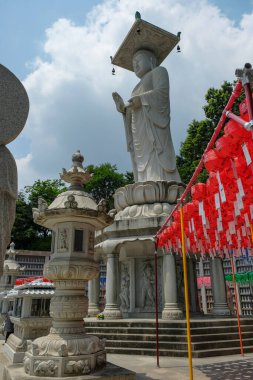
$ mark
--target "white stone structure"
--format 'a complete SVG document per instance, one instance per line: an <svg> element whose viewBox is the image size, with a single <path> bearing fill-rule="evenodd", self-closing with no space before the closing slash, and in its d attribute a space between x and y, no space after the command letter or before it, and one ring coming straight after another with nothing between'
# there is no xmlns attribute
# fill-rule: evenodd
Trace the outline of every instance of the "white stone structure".
<svg viewBox="0 0 253 380"><path fill-rule="evenodd" d="M0 63L0 151L0 276L3 272L3 263L5 256L7 246L10 244L11 232L15 217L15 213L17 193L17 170L16 163L12 155L6 146L16 138L22 130L25 124L28 114L29 106L29 102L27 94L21 82L17 79L15 75L2 65Z"/></svg>
<svg viewBox="0 0 253 380"><path fill-rule="evenodd" d="M40 199L39 208L33 210L35 222L53 230L54 236L54 254L44 268L44 276L54 281L55 287L55 294L51 301L50 314L53 320L49 335L37 338L29 344L24 361L24 371L29 375L44 377L57 377L80 376L90 373L104 365L106 361L104 342L95 336L87 335L85 331L83 318L87 315L88 301L84 294L85 283L99 275L99 265L94 259L94 238L95 230L107 226L111 221L111 217L107 215L104 200L97 205L91 196L83 191L83 184L87 182L90 176L82 167L83 157L78 150L72 157L73 165L67 172L64 168L61 178L71 184L67 191L57 196L49 207L44 200Z"/></svg>
<svg viewBox="0 0 253 380"><path fill-rule="evenodd" d="M41 279L39 280L35 280L31 282L16 286L6 294L7 301L11 301L13 304L13 313L10 318L14 325L14 333L10 335L3 349L5 353L11 361L13 363L22 363L27 349L27 342L35 339L40 336L47 335L52 324L52 320L49 314L49 310L50 300L54 293L54 284L50 282L45 282Z"/></svg>
<svg viewBox="0 0 253 380"><path fill-rule="evenodd" d="M5 260L3 266L3 274L0 279L0 323L4 322L5 314L13 309L13 303L7 296L9 291L14 287L17 276L24 272L25 268L20 265L15 259L16 256L15 245L14 243L11 243L9 249L7 250Z"/></svg>
<svg viewBox="0 0 253 380"><path fill-rule="evenodd" d="M184 189L177 170L174 150L170 130L169 80L167 70L159 66L165 58L179 41L179 37L165 31L141 19L137 12L137 19L112 60L113 64L135 72L140 81L134 89L128 102L124 102L118 93L112 93L118 111L122 114L125 128L128 151L131 155L135 183L118 189L114 194L115 208L113 212L116 221L96 235L96 251L107 256L106 306L104 312L105 318L140 317L154 317L154 236L173 208ZM179 302L181 290L180 279L176 270L181 260L175 261L175 257L163 256L159 251L158 258L158 297L159 309L164 319L173 319L182 317L182 310Z"/></svg>

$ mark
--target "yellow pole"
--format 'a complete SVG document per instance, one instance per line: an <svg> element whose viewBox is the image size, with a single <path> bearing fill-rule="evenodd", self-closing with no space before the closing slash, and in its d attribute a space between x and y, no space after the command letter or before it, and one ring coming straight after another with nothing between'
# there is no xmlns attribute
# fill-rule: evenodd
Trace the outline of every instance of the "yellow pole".
<svg viewBox="0 0 253 380"><path fill-rule="evenodd" d="M251 224L250 223L251 237L253 243L253 225Z"/></svg>
<svg viewBox="0 0 253 380"><path fill-rule="evenodd" d="M191 345L190 320L189 305L188 280L187 269L186 249L185 248L185 242L184 225L183 210L181 206L180 210L180 214L181 234L181 240L182 250L183 262L184 284L185 306L186 312L187 332L188 354L189 372L189 376L190 380L193 380L192 356Z"/></svg>

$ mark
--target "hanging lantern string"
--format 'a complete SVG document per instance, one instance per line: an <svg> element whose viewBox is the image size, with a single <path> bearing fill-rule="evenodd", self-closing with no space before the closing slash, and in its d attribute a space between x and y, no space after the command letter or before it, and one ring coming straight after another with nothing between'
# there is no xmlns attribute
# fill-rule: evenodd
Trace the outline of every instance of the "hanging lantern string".
<svg viewBox="0 0 253 380"><path fill-rule="evenodd" d="M203 167L205 154L212 148L223 126L227 116L226 115L227 111L230 111L233 105L237 98L241 95L242 87L242 81L238 80L228 102L225 108L210 140L193 175L185 189L183 193L178 202L161 227L158 231L155 236L156 242L159 238L159 236L163 231L172 217L175 212L184 201L191 188L195 181L197 177L200 173Z"/></svg>

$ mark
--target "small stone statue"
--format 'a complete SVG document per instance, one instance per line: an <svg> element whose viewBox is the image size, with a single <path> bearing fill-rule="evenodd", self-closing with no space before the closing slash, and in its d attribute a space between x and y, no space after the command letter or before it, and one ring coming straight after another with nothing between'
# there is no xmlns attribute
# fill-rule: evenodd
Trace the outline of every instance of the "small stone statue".
<svg viewBox="0 0 253 380"><path fill-rule="evenodd" d="M62 229L61 231L60 229L59 236L59 248L63 250L69 249L68 248L67 238L68 239L67 231L66 229Z"/></svg>

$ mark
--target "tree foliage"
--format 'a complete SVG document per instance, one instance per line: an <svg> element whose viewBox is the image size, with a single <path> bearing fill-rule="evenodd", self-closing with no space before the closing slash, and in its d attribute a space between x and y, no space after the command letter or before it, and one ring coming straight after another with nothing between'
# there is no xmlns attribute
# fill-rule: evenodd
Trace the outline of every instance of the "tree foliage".
<svg viewBox="0 0 253 380"><path fill-rule="evenodd" d="M92 176L90 180L84 187L85 191L91 194L94 198L97 203L102 199L108 200L107 201L110 209L114 207L113 196L115 190L130 183L133 183L133 175L131 172L127 172L124 174L117 171L116 165L112 165L109 163L104 163L99 166L89 165L86 169Z"/></svg>
<svg viewBox="0 0 253 380"><path fill-rule="evenodd" d="M202 121L193 120L188 127L185 141L181 144L179 156L177 156L177 166L183 182L188 183L192 176L199 162L208 143L209 142L220 119L223 111L230 97L233 90L233 84L229 82L225 81L220 88L210 88L207 92L205 96L206 103L203 107L205 117ZM205 182L207 175L205 168L197 178L197 182ZM244 96L243 93L235 103L232 109L234 113L238 114L238 106Z"/></svg>
<svg viewBox="0 0 253 380"><path fill-rule="evenodd" d="M67 188L61 180L52 180L48 179L43 181L38 179L32 186L26 186L24 190L19 193L16 206L16 217L12 232L12 239L15 243L17 249L44 250L50 250L51 238L51 234L49 230L43 227L38 225L33 222L32 209L38 207L38 198L43 197L49 205L61 192L68 190ZM109 208L113 208L113 195L116 189L129 183L133 183L133 175L130 171L123 174L118 172L116 166L106 163L99 166L90 165L86 168L92 175L90 181L85 185L84 190L92 195L98 203L102 198L108 200Z"/></svg>
<svg viewBox="0 0 253 380"><path fill-rule="evenodd" d="M32 209L33 208L38 206L38 198L41 196L50 204L57 195L66 189L65 185L59 180L44 180L46 181L36 180L32 186L26 186L24 190L19 193L16 205L16 217L12 232L12 239L15 243L17 249L44 250L50 250L51 238L51 234L49 230L33 222Z"/></svg>

